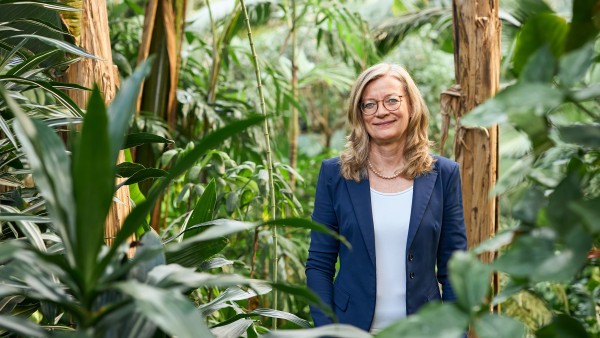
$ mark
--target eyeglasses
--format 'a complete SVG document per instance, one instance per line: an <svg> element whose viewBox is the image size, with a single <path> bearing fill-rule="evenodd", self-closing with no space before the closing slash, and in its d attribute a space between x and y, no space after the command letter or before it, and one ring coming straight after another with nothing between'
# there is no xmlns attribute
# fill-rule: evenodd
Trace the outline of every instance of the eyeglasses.
<svg viewBox="0 0 600 338"><path fill-rule="evenodd" d="M360 103L360 109L364 115L371 115L375 114L378 110L379 104L377 103L382 102L384 107L389 111L395 111L399 109L401 105L402 100L402 96L395 95L391 95L381 100L368 100Z"/></svg>

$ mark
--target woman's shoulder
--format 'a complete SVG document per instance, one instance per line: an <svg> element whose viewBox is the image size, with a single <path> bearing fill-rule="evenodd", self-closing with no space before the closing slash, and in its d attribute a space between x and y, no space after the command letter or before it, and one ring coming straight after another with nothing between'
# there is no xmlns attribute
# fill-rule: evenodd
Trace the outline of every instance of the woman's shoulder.
<svg viewBox="0 0 600 338"><path fill-rule="evenodd" d="M450 172L457 169L454 168L458 167L458 163L445 157L437 155L432 155L435 161L434 162L433 167L434 165L434 170L440 172Z"/></svg>
<svg viewBox="0 0 600 338"><path fill-rule="evenodd" d="M323 160L321 166L321 171L325 174L330 178L332 177L336 177L341 175L341 165L340 158L338 157L334 157Z"/></svg>

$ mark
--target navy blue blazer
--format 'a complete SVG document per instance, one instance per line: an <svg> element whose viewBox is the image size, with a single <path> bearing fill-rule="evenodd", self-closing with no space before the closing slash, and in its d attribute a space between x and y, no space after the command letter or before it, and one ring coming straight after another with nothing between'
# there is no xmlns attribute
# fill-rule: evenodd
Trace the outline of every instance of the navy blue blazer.
<svg viewBox="0 0 600 338"><path fill-rule="evenodd" d="M311 219L343 235L352 244L350 249L331 236L317 231L312 231L308 259L306 265L307 286L318 294L325 304L330 305L340 323L350 324L367 331L370 329L374 315L376 296L376 265L374 229L371 205L369 179L363 179L358 183L341 177L339 157L323 161L318 179L314 209ZM406 288L407 292L406 309L408 315L415 313L422 305L433 300L451 301L455 299L448 277L448 261L455 250L465 250L467 245L458 164L443 157L434 156L436 160L432 171L414 178L413 199L408 233L406 257L397 257L406 261ZM310 307L315 326L332 323L332 319L316 308ZM338 256L340 261L338 273L334 280ZM438 283L443 287L441 295ZM398 210L389 210L392 214Z"/></svg>

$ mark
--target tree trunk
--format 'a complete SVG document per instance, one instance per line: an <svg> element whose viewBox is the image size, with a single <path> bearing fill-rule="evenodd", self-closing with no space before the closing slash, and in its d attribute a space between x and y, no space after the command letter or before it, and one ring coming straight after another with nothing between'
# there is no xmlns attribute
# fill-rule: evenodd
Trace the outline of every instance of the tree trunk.
<svg viewBox="0 0 600 338"><path fill-rule="evenodd" d="M106 0L84 0L81 5L82 7L79 42L81 47L91 54L98 56L100 60L83 59L69 67L63 78L65 82L75 83L90 88L96 83L100 89L107 104L114 98L119 81L118 69L113 63L112 58L108 24ZM123 186L116 192L116 196L123 204L114 202L105 225L105 234L106 242L110 245L130 209L129 196L129 190L127 186ZM86 107L90 92L78 90L68 92L69 96L81 107ZM118 162L124 161L124 154L122 150L119 154ZM123 180L118 178L117 184Z"/></svg>
<svg viewBox="0 0 600 338"><path fill-rule="evenodd" d="M498 125L488 128L467 128L460 125L460 117L495 94L499 88L501 25L498 16L499 0L474 1L468 0L453 0L453 9L455 68L455 78L461 89L460 103L457 113L457 129L454 145L455 158L459 164L462 181L464 210L467 229L468 246L471 248L488 239L496 233L498 226L498 199L491 196L491 191L497 180L498 146ZM483 262L492 262L496 253L486 253L480 257ZM496 292L498 284L497 276L494 276L492 283Z"/></svg>

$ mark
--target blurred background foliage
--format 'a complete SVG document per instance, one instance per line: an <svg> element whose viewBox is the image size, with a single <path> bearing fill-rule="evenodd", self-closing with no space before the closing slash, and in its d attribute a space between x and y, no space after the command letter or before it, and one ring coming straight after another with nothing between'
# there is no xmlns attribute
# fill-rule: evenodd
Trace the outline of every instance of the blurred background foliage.
<svg viewBox="0 0 600 338"><path fill-rule="evenodd" d="M444 125L438 96L454 83L451 0L319 1L253 0L246 3L260 65L274 159L275 216L270 214L267 201L269 190L264 135L259 127L238 123L258 114L260 104L244 19L238 1L216 0L159 1L153 30L149 30L149 0L109 0L107 4L113 58L124 84L150 53L155 57L129 130L130 158L114 172L126 179L138 211L129 223L142 242L162 253L149 262L143 258L125 266L133 272L111 275L110 270L94 272L105 276L102 284L79 285L77 274L47 268L34 277L45 285L60 285L69 297L57 299L39 290L39 283L17 283L20 288L33 288L35 297L6 288L0 310L1 335L44 336L43 332L61 331L66 337L74 328L81 337L109 336L115 332L133 336L176 335L185 338L187 332L170 329L161 312L146 304L128 285L149 284L158 300L176 290L192 302L209 324L196 329L223 337L266 335L277 317L283 330L269 333L271 337L337 335L343 337L363 337L369 334L342 327L338 331L288 330L308 325L310 294L302 286L311 225L303 223L280 228L277 257L273 257L273 236L263 221L310 217L320 161L338 154L344 145L346 100L353 80L362 69L381 61L403 64L419 85L430 110L430 138L437 144L433 152L452 158L452 142L441 142ZM460 301L455 305L432 304L420 313L381 332L377 337L435 337L440 331L459 338L469 323L480 337L595 337L600 335L599 204L600 98L597 42L599 6L597 1L539 0L501 0L502 44L501 94L473 111L462 123L477 126L500 123L500 179L495 191L500 197L501 233L489 242L453 260L452 273ZM65 15L67 1L47 1L30 13L30 4L0 0L0 15L0 80L4 93L0 108L2 133L0 160L2 240L7 244L30 240L38 250L67 255L64 236L51 225L57 220L46 204L48 196L30 180L37 155L21 150L26 138L12 127L15 116L9 97L27 114L56 129L81 122L93 105L78 108L61 90L84 88L55 81L76 57L92 57L76 47L76 20ZM23 269L14 272L15 263L40 266L20 245L2 254L2 279L26 281ZM131 319L134 328L112 327L103 318L120 318L131 311L104 317L99 304L132 304L146 309ZM167 267L197 282L151 280L144 277ZM477 261L474 254L488 250L504 250L499 260L488 266ZM14 322L33 331L17 331L8 314L32 318L43 330ZM489 291L489 273L499 270L503 282L499 296ZM120 247L104 268L119 269L119 258L125 263L127 248ZM277 261L279 284L266 286L254 280L273 280L272 260ZM202 235L211 221L225 231L212 236ZM278 308L272 310L272 288L280 289ZM489 316L487 309L499 305L504 316ZM206 140L213 140L220 135L208 150L197 148ZM300 135L291 138L289 131L298 122ZM296 167L290 166L292 149L297 149ZM226 126L241 126L233 132L219 133ZM202 271L223 278L207 281ZM88 297L101 295L97 304L89 304ZM46 3L62 3L60 13ZM453 141L454 127L448 127L448 139ZM180 271L171 264L192 269ZM129 93L131 103L138 98Z"/></svg>

